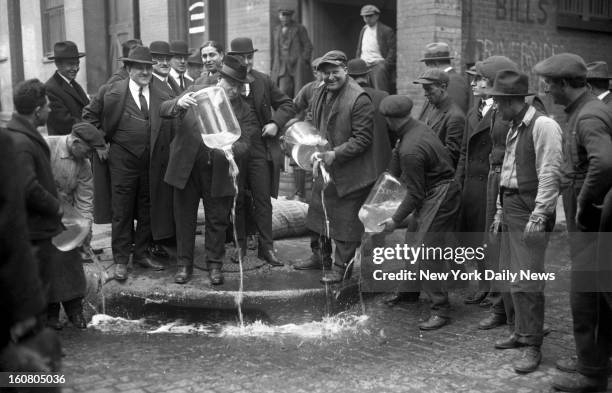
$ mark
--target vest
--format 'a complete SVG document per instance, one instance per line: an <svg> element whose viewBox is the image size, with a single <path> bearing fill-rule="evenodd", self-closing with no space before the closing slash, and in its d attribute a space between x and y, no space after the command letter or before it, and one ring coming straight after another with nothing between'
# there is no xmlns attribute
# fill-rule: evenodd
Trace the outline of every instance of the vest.
<svg viewBox="0 0 612 393"><path fill-rule="evenodd" d="M125 107L121 117L118 123L116 131L113 136L112 141L116 143L129 152L139 158L148 151L150 140L150 121L144 117L140 109L134 100L132 94L128 92L125 102Z"/></svg>
<svg viewBox="0 0 612 393"><path fill-rule="evenodd" d="M519 194L532 211L535 206L535 200L537 193L539 183L535 164L536 158L533 140L533 131L536 120L543 115L540 111L536 111L528 126L521 131L516 142L515 158L515 162Z"/></svg>

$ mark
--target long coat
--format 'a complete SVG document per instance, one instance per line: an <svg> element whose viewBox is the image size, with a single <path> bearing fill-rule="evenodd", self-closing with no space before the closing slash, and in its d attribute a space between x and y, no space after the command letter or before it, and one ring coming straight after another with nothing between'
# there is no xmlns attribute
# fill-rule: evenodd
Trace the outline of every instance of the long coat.
<svg viewBox="0 0 612 393"><path fill-rule="evenodd" d="M175 126L173 119L163 119L160 115L160 107L162 102L173 98L168 89L163 88L160 82L153 77L149 86L150 92L149 108L151 133L150 139L149 187L151 202L151 226L154 239L162 239L174 236L173 201L173 189L162 181L168 164L169 146L174 134ZM106 140L112 143L112 139L124 110L126 97L130 94L128 86L129 79L124 79L109 85L104 85L89 105L84 108L83 118L103 132ZM107 164L100 161L95 153L93 157L94 167L94 219L96 223L109 223L111 218L110 201L111 196L110 177Z"/></svg>
<svg viewBox="0 0 612 393"><path fill-rule="evenodd" d="M386 91L378 90L368 86L363 86L364 91L366 92L371 99L374 109L374 119L373 138L376 139L375 144L380 149L378 153L373 156L376 163L376 172L379 174L386 170L390 161L391 153L394 143L391 143L391 137L395 142L396 137L391 135L392 131L390 131L384 116L379 112L379 107L382 100L389 95Z"/></svg>
<svg viewBox="0 0 612 393"><path fill-rule="evenodd" d="M276 26L273 32L271 44L272 61L271 78L278 86L278 80L280 76L287 74L294 77L294 86L296 92L308 82L312 80L312 75L310 61L313 47L305 27L294 21L288 24L286 33L289 40L288 60L282 59L280 43L282 26L280 25Z"/></svg>
<svg viewBox="0 0 612 393"><path fill-rule="evenodd" d="M446 97L438 108L433 108L425 122L438 136L450 154L454 167L456 167L459 159L461 147L465 126L465 116L458 106L454 103L450 97Z"/></svg>
<svg viewBox="0 0 612 393"><path fill-rule="evenodd" d="M377 39L380 51L382 56L385 60L386 65L391 69L395 68L396 56L397 51L396 46L395 34L392 28L378 21L377 26ZM362 51L362 41L366 26L364 26L360 32L356 53L356 58L360 58Z"/></svg>
<svg viewBox="0 0 612 393"><path fill-rule="evenodd" d="M65 81L56 71L45 84L47 94L51 111L48 116L47 127L49 135L65 135L71 132L72 125L82 120L82 108L89 103L89 98L81 86L76 83L73 87Z"/></svg>
<svg viewBox="0 0 612 393"><path fill-rule="evenodd" d="M273 121L278 127L279 131L276 136L271 138L267 137L264 140L267 152L267 159L272 163L271 186L270 195L275 198L278 196L280 176L280 171L284 161L284 156L281 148L279 139L282 130L286 123L296 115L295 107L292 100L286 95L274 84L269 76L256 70L251 70L250 75L253 79L250 83L251 94L256 116L261 127Z"/></svg>

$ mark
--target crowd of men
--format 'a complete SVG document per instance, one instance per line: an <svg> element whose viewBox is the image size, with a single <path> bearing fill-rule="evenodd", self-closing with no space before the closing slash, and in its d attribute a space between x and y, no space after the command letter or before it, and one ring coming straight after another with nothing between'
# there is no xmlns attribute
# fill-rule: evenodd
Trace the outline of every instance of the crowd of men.
<svg viewBox="0 0 612 393"><path fill-rule="evenodd" d="M564 106L569 120L563 130L532 91L527 74L507 56L492 56L477 62L463 77L452 68L450 46L441 42L428 44L421 60L427 68L414 82L422 87L426 102L418 116L412 116L413 101L405 95L389 95L394 77L396 49L393 30L378 21L381 10L369 4L360 9L365 23L358 40L357 57L350 61L342 51L332 50L311 62L312 47L305 27L292 20L293 10L281 9L272 44L272 77L253 68L256 50L250 37L233 38L227 53L219 42L209 41L192 53L183 41L143 43L135 38L123 44L122 66L90 99L75 79L83 53L70 41L55 43L53 59L58 69L45 84L37 80L22 81L14 89L14 115L2 133L3 162L2 237L3 269L28 272L18 284L2 273L2 288L8 288L2 346L36 328L39 314L48 326L60 329L60 304L75 327L86 327L81 308L86 284L81 261L92 253L87 239L82 249L61 253L51 241L62 229L61 219L66 207L74 208L81 216L95 223L110 223L115 280L128 279L128 262L159 271L168 267L155 256L167 249L176 259L175 283L184 284L192 278L198 204L204 201L206 262L211 285L222 285L226 234L233 223L238 237L231 260L240 261L246 254L248 232L258 233L258 256L273 267L282 266L273 245L271 198L277 198L284 157L281 135L296 120L310 121L328 142L326 150L314 153L314 183L305 224L311 232L312 257L294 265L295 269L323 271L322 283L337 283L351 277L353 261L365 230L357 215L378 176L386 169L403 182L409 192L392 217L380 223L386 233L408 224L406 243L440 247L449 244L449 233L458 232L461 245L487 246L486 258L477 269L544 272L545 251L554 225L558 196L562 195L568 231L572 270L571 304L577 358L559 361L558 368L568 372L553 379L555 389L570 391L606 390L612 344L612 293L610 282L612 207L612 111L607 64L600 61L588 64L578 55L563 52L545 59L534 67L555 104ZM505 285L483 279L465 303L489 306L492 313L478 325L481 330L508 325L511 335L495 344L496 349L524 348L524 356L513 365L517 373L535 372L540 362L544 334L544 282L518 279ZM239 170L237 188L231 179L231 164L221 150L207 147L201 140L195 93L212 85L224 89L242 131L231 149ZM450 323L451 307L445 282L423 281L419 288L432 299L431 317L419 326L422 330L438 329ZM419 292L397 293L384 300L389 305L418 300ZM420 261L417 268L441 272L449 267L443 260ZM36 128L46 125L49 137L45 140ZM236 200L236 222L229 219Z"/></svg>

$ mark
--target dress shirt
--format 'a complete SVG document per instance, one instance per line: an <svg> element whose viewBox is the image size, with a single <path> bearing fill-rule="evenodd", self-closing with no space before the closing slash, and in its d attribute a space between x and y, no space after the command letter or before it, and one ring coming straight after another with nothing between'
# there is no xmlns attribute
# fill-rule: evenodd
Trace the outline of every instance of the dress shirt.
<svg viewBox="0 0 612 393"><path fill-rule="evenodd" d="M610 91L608 90L604 92L597 96L597 97L599 100L603 100L609 93L610 95Z"/></svg>
<svg viewBox="0 0 612 393"><path fill-rule="evenodd" d="M139 85L131 79L129 81L129 89L133 98L137 105L141 110L139 94L140 94L140 88L141 86ZM148 108L150 108L150 102L149 85L145 85L142 90L142 94L143 94L147 103Z"/></svg>
<svg viewBox="0 0 612 393"><path fill-rule="evenodd" d="M369 66L380 61L385 61L381 54L380 49L377 38L377 24L372 27L366 25L362 40L361 47L361 57Z"/></svg>
<svg viewBox="0 0 612 393"><path fill-rule="evenodd" d="M182 75L184 79L183 84L183 88L186 88L186 84L185 80L187 77L186 78L186 73L181 74L177 72L174 68L171 67L170 69L169 76L173 78L179 87L181 86L180 76L181 77Z"/></svg>
<svg viewBox="0 0 612 393"><path fill-rule="evenodd" d="M494 102L493 98L489 98L484 100L483 101L484 104L481 110L481 114L483 118L492 107L494 103Z"/></svg>

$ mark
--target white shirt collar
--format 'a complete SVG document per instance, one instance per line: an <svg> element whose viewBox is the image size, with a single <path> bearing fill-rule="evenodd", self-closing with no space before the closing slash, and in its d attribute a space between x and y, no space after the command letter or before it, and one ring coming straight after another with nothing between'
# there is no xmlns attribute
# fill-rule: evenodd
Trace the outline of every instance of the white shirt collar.
<svg viewBox="0 0 612 393"><path fill-rule="evenodd" d="M140 91L140 86L130 78L128 86L131 94L139 108L140 108L140 101L139 97ZM149 85L145 85L147 86L144 86L142 92L146 100L148 105L150 105L149 92Z"/></svg>
<svg viewBox="0 0 612 393"><path fill-rule="evenodd" d="M181 74L177 72L174 68L170 67L170 70L169 75L171 76L178 82L181 75Z"/></svg>
<svg viewBox="0 0 612 393"><path fill-rule="evenodd" d="M454 68L451 66L448 67L443 70L443 71L447 73Z"/></svg>
<svg viewBox="0 0 612 393"><path fill-rule="evenodd" d="M609 93L610 95L610 91L608 90L604 92L597 96L597 97L599 100L603 100Z"/></svg>
<svg viewBox="0 0 612 393"><path fill-rule="evenodd" d="M167 76L165 77L162 76L157 74L158 73L153 72L153 75L159 79L161 81L165 83L167 83Z"/></svg>

